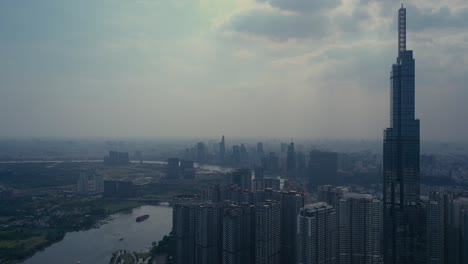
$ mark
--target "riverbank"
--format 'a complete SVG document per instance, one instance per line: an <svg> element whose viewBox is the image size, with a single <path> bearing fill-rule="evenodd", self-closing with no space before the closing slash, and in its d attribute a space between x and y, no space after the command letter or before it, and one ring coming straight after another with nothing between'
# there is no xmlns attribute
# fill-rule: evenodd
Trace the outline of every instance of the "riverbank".
<svg viewBox="0 0 468 264"><path fill-rule="evenodd" d="M160 241L156 242L157 241L152 242L152 246L151 250L144 252L133 252L126 250L119 250L113 253L109 264L117 264L122 262L123 260L125 264L149 263L166 264L173 264L174 262L173 256L175 256L176 246L172 231L169 235L165 235Z"/></svg>
<svg viewBox="0 0 468 264"><path fill-rule="evenodd" d="M81 260L81 263L108 264L113 253L122 250L133 253L149 252L151 249L152 242L161 240L165 235L169 234L172 227L172 208L168 206L162 206L144 205L131 210L111 215L112 220L98 228L93 228L86 230L70 232L65 235L64 239L37 253L32 257L26 260L23 264L64 263L76 263ZM150 216L147 220L140 222L134 221L137 217L146 214Z"/></svg>
<svg viewBox="0 0 468 264"><path fill-rule="evenodd" d="M36 204L33 200L29 201L23 201L24 204L19 203L7 204L0 202L0 207L7 211L12 207L20 207L19 212L31 213L28 215L20 214L11 216L3 220L0 230L0 263L17 263L52 245L62 240L66 233L94 228L98 228L102 225L108 223L110 215L120 212L128 211L134 208L141 206L142 202L132 201L108 200L100 198L90 199L84 202L78 197L63 200L61 204L53 206L43 210L32 210L32 208ZM42 200L44 206L48 204L48 199Z"/></svg>

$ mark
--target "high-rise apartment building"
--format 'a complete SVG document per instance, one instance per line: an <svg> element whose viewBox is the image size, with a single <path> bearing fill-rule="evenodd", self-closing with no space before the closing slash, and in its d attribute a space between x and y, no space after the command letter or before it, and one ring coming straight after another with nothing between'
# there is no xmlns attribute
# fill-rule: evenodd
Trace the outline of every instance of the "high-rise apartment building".
<svg viewBox="0 0 468 264"><path fill-rule="evenodd" d="M223 214L224 206L221 204L206 204L198 206L196 211L195 236L195 248L196 252L195 256L196 260L195 264L207 264L222 263L222 251L223 243L222 239L223 231Z"/></svg>
<svg viewBox="0 0 468 264"><path fill-rule="evenodd" d="M257 204L255 210L255 264L279 264L281 260L281 207L279 201L267 200L267 201Z"/></svg>
<svg viewBox="0 0 468 264"><path fill-rule="evenodd" d="M460 230L461 232L460 238L461 242L460 247L461 248L460 253L461 263L468 263L468 209L463 209L460 214L461 228Z"/></svg>
<svg viewBox="0 0 468 264"><path fill-rule="evenodd" d="M382 229L381 225L382 215L382 209L380 200L372 198L372 195L351 193L345 193L339 202L339 264L381 264L381 241Z"/></svg>
<svg viewBox="0 0 468 264"><path fill-rule="evenodd" d="M103 193L104 191L104 177L102 173L96 173L93 175L94 187L94 191L97 193Z"/></svg>
<svg viewBox="0 0 468 264"><path fill-rule="evenodd" d="M85 171L83 169L80 173L77 183L77 192L83 194L87 194L88 192L89 186L88 181L88 177Z"/></svg>
<svg viewBox="0 0 468 264"><path fill-rule="evenodd" d="M429 200L437 203L438 207L438 218L439 228L438 233L439 237L438 239L439 263L449 263L449 256L450 252L453 248L450 242L450 238L452 231L450 226L451 219L450 214L451 210L450 209L454 199L454 194L448 191L442 190L436 190L430 192ZM428 209L428 216L430 213ZM429 240L428 243L432 243Z"/></svg>
<svg viewBox="0 0 468 264"><path fill-rule="evenodd" d="M304 194L292 191L288 192L282 192L281 201L281 263L297 263L297 217L301 209L304 205Z"/></svg>
<svg viewBox="0 0 468 264"><path fill-rule="evenodd" d="M340 211L336 208L338 208L340 199L343 198L344 194L348 192L349 192L349 187L336 186L330 185L322 185L317 188L318 194L318 201L321 202L325 202L332 206L336 209L337 212Z"/></svg>
<svg viewBox="0 0 468 264"><path fill-rule="evenodd" d="M443 227L444 226L440 225L441 217L440 219L441 211L438 202L429 199L426 203L426 210L427 214L426 221L426 240L427 244L426 249L426 264L441 264L445 262L443 262L444 246L442 238L441 233L443 233Z"/></svg>
<svg viewBox="0 0 468 264"><path fill-rule="evenodd" d="M189 204L184 205L182 204L177 204L173 206L173 235L175 242L175 264L195 264L196 256L195 248L196 230L196 214L197 206Z"/></svg>
<svg viewBox="0 0 468 264"><path fill-rule="evenodd" d="M446 224L447 228L447 232L445 238L445 243L448 244L448 253L445 257L445 263L456 264L463 264L468 262L463 260L463 252L464 244L462 243L464 227L463 216L463 211L468 209L468 198L458 197L450 202L447 209L448 211L448 216Z"/></svg>
<svg viewBox="0 0 468 264"><path fill-rule="evenodd" d="M254 219L255 207L252 205L237 205L231 204L224 209L223 224L223 251L222 264L255 264L254 243L255 236Z"/></svg>
<svg viewBox="0 0 468 264"><path fill-rule="evenodd" d="M298 241L298 264L318 264L320 263L333 264L338 263L336 250L337 246L336 217L335 209L323 201L318 203L307 205L301 209L298 218L298 227L297 231Z"/></svg>

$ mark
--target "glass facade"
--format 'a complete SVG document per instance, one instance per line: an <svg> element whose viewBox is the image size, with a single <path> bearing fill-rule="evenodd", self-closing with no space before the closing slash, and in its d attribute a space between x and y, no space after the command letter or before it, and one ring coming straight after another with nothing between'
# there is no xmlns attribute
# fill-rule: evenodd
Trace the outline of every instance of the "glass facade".
<svg viewBox="0 0 468 264"><path fill-rule="evenodd" d="M384 229L383 240L384 263L424 263L424 242L421 235L424 221L419 199L420 193L420 127L419 120L415 118L415 62L412 51L406 49L406 10L402 7L399 11L399 55L397 59L397 63L392 66L390 81L391 94L390 101L390 127L384 131L384 145L383 178L384 186L383 199Z"/></svg>

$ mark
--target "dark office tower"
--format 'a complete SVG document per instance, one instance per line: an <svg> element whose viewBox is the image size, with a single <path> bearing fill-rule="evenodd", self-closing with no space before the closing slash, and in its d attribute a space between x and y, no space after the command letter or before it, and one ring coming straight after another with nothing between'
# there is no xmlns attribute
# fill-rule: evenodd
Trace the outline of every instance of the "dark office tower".
<svg viewBox="0 0 468 264"><path fill-rule="evenodd" d="M195 264L195 252L196 224L196 213L197 207L194 205L186 205L176 204L173 208L173 234L175 241L175 264Z"/></svg>
<svg viewBox="0 0 468 264"><path fill-rule="evenodd" d="M252 174L250 169L241 169L234 171L231 176L232 178L231 183L236 185L243 190L249 190L251 189L252 179Z"/></svg>
<svg viewBox="0 0 468 264"><path fill-rule="evenodd" d="M390 78L391 88L391 106L390 127L384 131L383 183L384 187L383 197L384 231L384 263L418 263L424 258L421 245L425 244L424 240L425 236L419 237L418 225L425 221L415 218L419 213L420 180L419 176L420 166L419 162L420 146L420 130L419 120L415 119L415 64L412 51L406 49L406 9L402 6L399 11L398 24L399 33L398 37L399 49L397 61L393 66Z"/></svg>
<svg viewBox="0 0 468 264"><path fill-rule="evenodd" d="M254 230L255 232L254 223L254 205L230 205L224 210L223 223L223 264L254 264Z"/></svg>
<svg viewBox="0 0 468 264"><path fill-rule="evenodd" d="M281 188L281 180L277 178L269 178L267 179L263 179L264 184L264 188L267 189L267 188L270 189L279 191Z"/></svg>
<svg viewBox="0 0 468 264"><path fill-rule="evenodd" d="M200 163L205 163L206 161L206 147L204 143L203 142L199 142L197 145L197 162Z"/></svg>
<svg viewBox="0 0 468 264"><path fill-rule="evenodd" d="M286 162L286 170L287 172L291 172L295 171L296 167L296 155L294 147L294 143L291 142L289 146L288 146Z"/></svg>
<svg viewBox="0 0 468 264"><path fill-rule="evenodd" d="M196 237L195 241L196 255L196 264L209 264L222 263L222 249L223 245L222 241L223 229L223 205L217 204L209 204L205 205L197 206L196 221Z"/></svg>
<svg viewBox="0 0 468 264"><path fill-rule="evenodd" d="M255 175L254 173L255 179L264 179L264 169L261 167L257 167L255 170Z"/></svg>
<svg viewBox="0 0 468 264"><path fill-rule="evenodd" d="M109 155L104 158L104 163L110 165L125 165L129 163L130 163L129 154L128 152L109 151Z"/></svg>
<svg viewBox="0 0 468 264"><path fill-rule="evenodd" d="M226 163L225 162L225 152L226 154L225 145L225 138L223 134L222 139L219 145L219 162L222 164Z"/></svg>
<svg viewBox="0 0 468 264"><path fill-rule="evenodd" d="M283 141L280 145L281 153L282 153L286 152L288 148L288 144L284 142Z"/></svg>
<svg viewBox="0 0 468 264"><path fill-rule="evenodd" d="M337 264L336 250L337 246L336 217L335 209L331 206L323 202L306 205L301 209L298 218L297 238L298 240L298 264L318 264L322 263L327 264Z"/></svg>
<svg viewBox="0 0 468 264"><path fill-rule="evenodd" d="M299 151L296 156L297 168L300 172L304 171L306 167L306 160L305 156L303 152Z"/></svg>
<svg viewBox="0 0 468 264"><path fill-rule="evenodd" d="M281 200L281 263L297 263L297 239L296 235L297 231L297 216L300 210L304 205L304 197L302 193L299 193L292 191L288 192L283 192Z"/></svg>
<svg viewBox="0 0 468 264"><path fill-rule="evenodd" d="M331 152L317 151L315 150L310 152L309 157L309 162L310 178L309 183L311 188L315 189L316 186L328 184L339 184L337 175L338 167L338 154L335 152Z"/></svg>
<svg viewBox="0 0 468 264"><path fill-rule="evenodd" d="M180 171L182 178L187 179L195 179L196 175L196 172L194 166L194 162L190 160L181 160L180 163Z"/></svg>
<svg viewBox="0 0 468 264"><path fill-rule="evenodd" d="M178 158L168 158L167 163L167 169L166 178L169 179L178 179L180 174L180 166L179 164L180 162Z"/></svg>
<svg viewBox="0 0 468 264"><path fill-rule="evenodd" d="M367 194L345 193L343 198L339 202L339 264L381 264L381 225L382 209L380 201Z"/></svg>
<svg viewBox="0 0 468 264"><path fill-rule="evenodd" d="M239 146L237 145L236 145L232 147L232 159L233 165L239 165L241 161L241 151Z"/></svg>
<svg viewBox="0 0 468 264"><path fill-rule="evenodd" d="M247 149L244 144L241 144L240 149L240 159L242 163L245 163L248 159L248 153Z"/></svg>
<svg viewBox="0 0 468 264"><path fill-rule="evenodd" d="M263 156L264 153L263 144L262 142L258 142L257 145L257 155L259 156Z"/></svg>
<svg viewBox="0 0 468 264"><path fill-rule="evenodd" d="M270 152L269 155L266 156L261 159L261 164L265 171L269 173L273 172L277 172L279 168L279 159L278 155L274 152Z"/></svg>
<svg viewBox="0 0 468 264"><path fill-rule="evenodd" d="M255 206L255 264L280 264L280 253L281 247L280 243L281 237L281 212L280 203L276 201L268 200Z"/></svg>

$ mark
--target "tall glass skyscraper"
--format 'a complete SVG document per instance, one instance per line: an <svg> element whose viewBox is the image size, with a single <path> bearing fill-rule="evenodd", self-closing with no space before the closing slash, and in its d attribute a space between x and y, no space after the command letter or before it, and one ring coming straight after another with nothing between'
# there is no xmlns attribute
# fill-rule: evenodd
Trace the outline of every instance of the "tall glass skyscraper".
<svg viewBox="0 0 468 264"><path fill-rule="evenodd" d="M398 16L398 56L396 64L393 64L390 79L391 96L390 101L390 127L384 131L383 194L384 239L383 243L384 263L424 263L424 243L422 239L424 230L422 228L424 219L419 216L424 215L419 199L420 193L420 127L419 120L415 118L415 63L412 50L406 50L406 9L401 5Z"/></svg>

